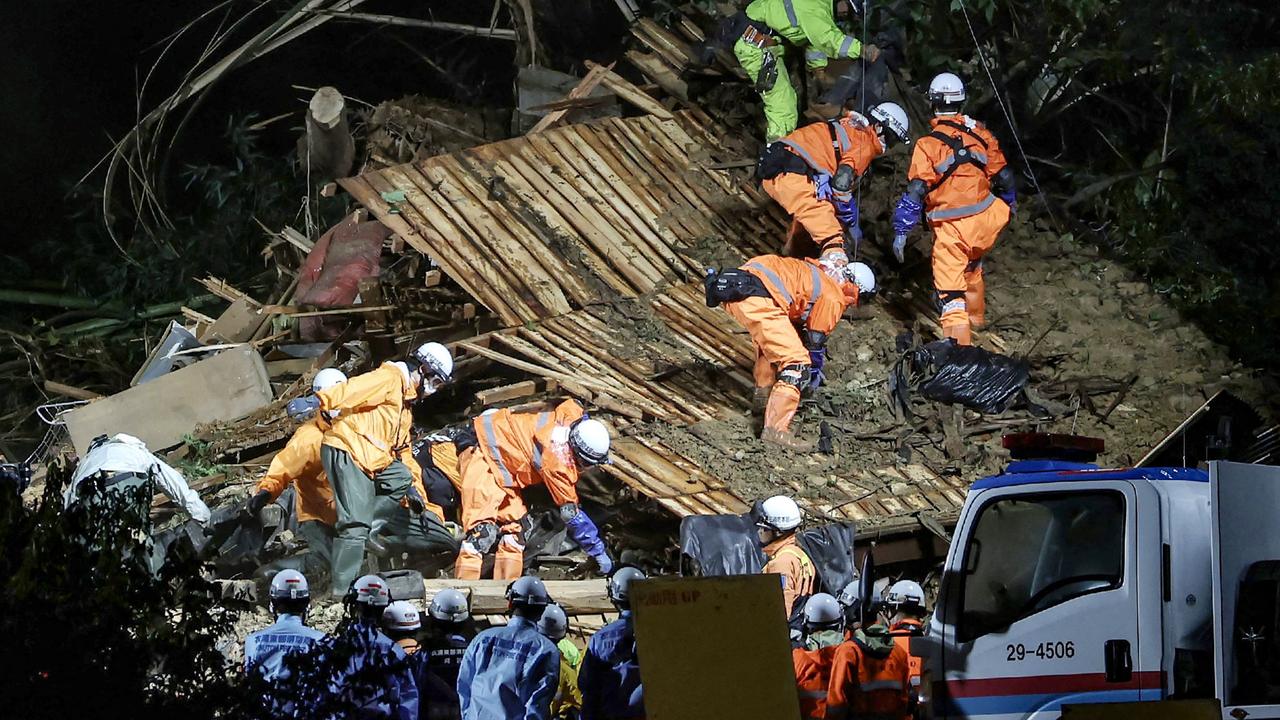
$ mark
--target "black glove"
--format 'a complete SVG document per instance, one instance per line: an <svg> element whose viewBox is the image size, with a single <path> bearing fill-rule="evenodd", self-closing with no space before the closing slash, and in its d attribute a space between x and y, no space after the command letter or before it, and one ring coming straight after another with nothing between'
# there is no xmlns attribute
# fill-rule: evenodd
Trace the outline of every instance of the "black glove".
<svg viewBox="0 0 1280 720"><path fill-rule="evenodd" d="M415 487L410 486L406 496L406 500L409 508L414 514L422 514L426 509L424 500Z"/></svg>
<svg viewBox="0 0 1280 720"><path fill-rule="evenodd" d="M252 515L256 515L270 502L271 498L270 492L266 490L262 490L251 497L248 501L246 507L247 512Z"/></svg>

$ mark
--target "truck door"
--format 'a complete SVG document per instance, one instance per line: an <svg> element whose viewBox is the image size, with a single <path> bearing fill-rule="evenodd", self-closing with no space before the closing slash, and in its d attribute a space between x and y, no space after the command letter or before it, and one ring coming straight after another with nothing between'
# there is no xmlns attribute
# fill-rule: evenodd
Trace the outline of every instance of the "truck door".
<svg viewBox="0 0 1280 720"><path fill-rule="evenodd" d="M943 625L943 683L934 683L936 709L946 717L993 718L1058 718L1062 703L1134 701L1140 699L1143 678L1159 687L1159 673L1135 673L1133 660L1139 656L1138 620L1136 490L1130 482L1120 480L1017 486L988 490L966 516L956 570L948 580L947 612L955 621Z"/></svg>
<svg viewBox="0 0 1280 720"><path fill-rule="evenodd" d="M1280 467L1213 461L1210 465L1212 535L1211 544L1214 624L1215 680L1217 698L1222 700L1223 718L1280 718L1280 537L1276 515L1280 512Z"/></svg>

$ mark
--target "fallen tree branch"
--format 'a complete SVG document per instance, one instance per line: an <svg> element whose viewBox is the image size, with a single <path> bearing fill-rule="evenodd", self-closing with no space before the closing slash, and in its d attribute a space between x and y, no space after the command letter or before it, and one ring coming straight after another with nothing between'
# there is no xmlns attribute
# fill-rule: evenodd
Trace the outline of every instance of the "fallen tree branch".
<svg viewBox="0 0 1280 720"><path fill-rule="evenodd" d="M456 23L426 20L389 15L331 10L316 10L310 14L320 14L343 19L361 21L391 26L437 30L457 33L466 36L480 37L504 40L513 42L517 40L517 33L512 29L480 27Z"/></svg>

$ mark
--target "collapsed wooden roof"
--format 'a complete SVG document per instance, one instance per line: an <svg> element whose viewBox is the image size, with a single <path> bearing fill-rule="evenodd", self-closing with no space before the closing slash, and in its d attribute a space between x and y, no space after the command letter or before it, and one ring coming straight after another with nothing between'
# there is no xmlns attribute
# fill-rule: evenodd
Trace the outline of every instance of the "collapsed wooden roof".
<svg viewBox="0 0 1280 720"><path fill-rule="evenodd" d="M477 356L556 381L561 388L607 413L620 435L608 472L677 515L744 512L750 505L715 473L647 431L644 423L657 420L683 427L746 413L754 354L749 338L725 313L705 307L700 279L707 265L735 265L752 256L773 251L788 219L751 183L716 167L740 159L726 130L702 124L687 112L669 120L641 117L568 126L344 179L340 184L414 249L430 257L448 276L496 315L505 328L455 344L464 357ZM868 469L863 477L836 480L842 499L809 507L820 514L871 523L884 531L920 529L924 515L947 522L963 503L964 485L958 478L942 478L919 464L900 468Z"/></svg>

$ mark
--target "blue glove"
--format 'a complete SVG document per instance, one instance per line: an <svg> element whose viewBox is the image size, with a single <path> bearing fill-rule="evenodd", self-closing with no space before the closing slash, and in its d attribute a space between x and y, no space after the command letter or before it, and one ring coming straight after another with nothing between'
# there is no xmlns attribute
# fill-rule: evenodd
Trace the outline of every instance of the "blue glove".
<svg viewBox="0 0 1280 720"><path fill-rule="evenodd" d="M600 573L606 576L612 573L614 565L612 560L607 553L605 553L598 556L593 556L600 568Z"/></svg>
<svg viewBox="0 0 1280 720"><path fill-rule="evenodd" d="M904 262L904 253L907 240L907 236L904 234L899 234L895 236L892 247L893 253L896 260L900 264Z"/></svg>
<svg viewBox="0 0 1280 720"><path fill-rule="evenodd" d="M1011 215L1016 215L1017 205L1016 190L1012 189L1007 189L998 194L998 197L1002 200L1009 206Z"/></svg>
<svg viewBox="0 0 1280 720"><path fill-rule="evenodd" d="M807 388L808 392L816 391L821 385L825 378L823 371L825 365L826 353L825 348L815 350L809 350L811 375L809 384Z"/></svg>
<svg viewBox="0 0 1280 720"><path fill-rule="evenodd" d="M833 200L833 204L836 216L841 225L845 228L854 228L858 226L859 222L859 215L857 203L850 197L847 201Z"/></svg>
<svg viewBox="0 0 1280 720"><path fill-rule="evenodd" d="M289 416L296 421L304 421L313 417L320 407L320 400L314 396L298 397L289 402L286 407L286 411Z"/></svg>
<svg viewBox="0 0 1280 720"><path fill-rule="evenodd" d="M912 230L919 221L924 206L908 193L904 193L896 205L893 217L893 227L896 235L905 236Z"/></svg>
<svg viewBox="0 0 1280 720"><path fill-rule="evenodd" d="M833 191L830 186L831 176L824 174L814 176L813 181L815 189L815 197L819 200L830 200L833 195Z"/></svg>
<svg viewBox="0 0 1280 720"><path fill-rule="evenodd" d="M569 536L589 555L599 561L602 556L607 557L604 544L600 538L598 528L585 512L573 506L576 511L567 517L564 517L568 512L566 508L573 504L566 504L561 510Z"/></svg>
<svg viewBox="0 0 1280 720"><path fill-rule="evenodd" d="M414 486L411 483L406 496L408 505L410 510L415 514L422 514L425 510L425 500Z"/></svg>

